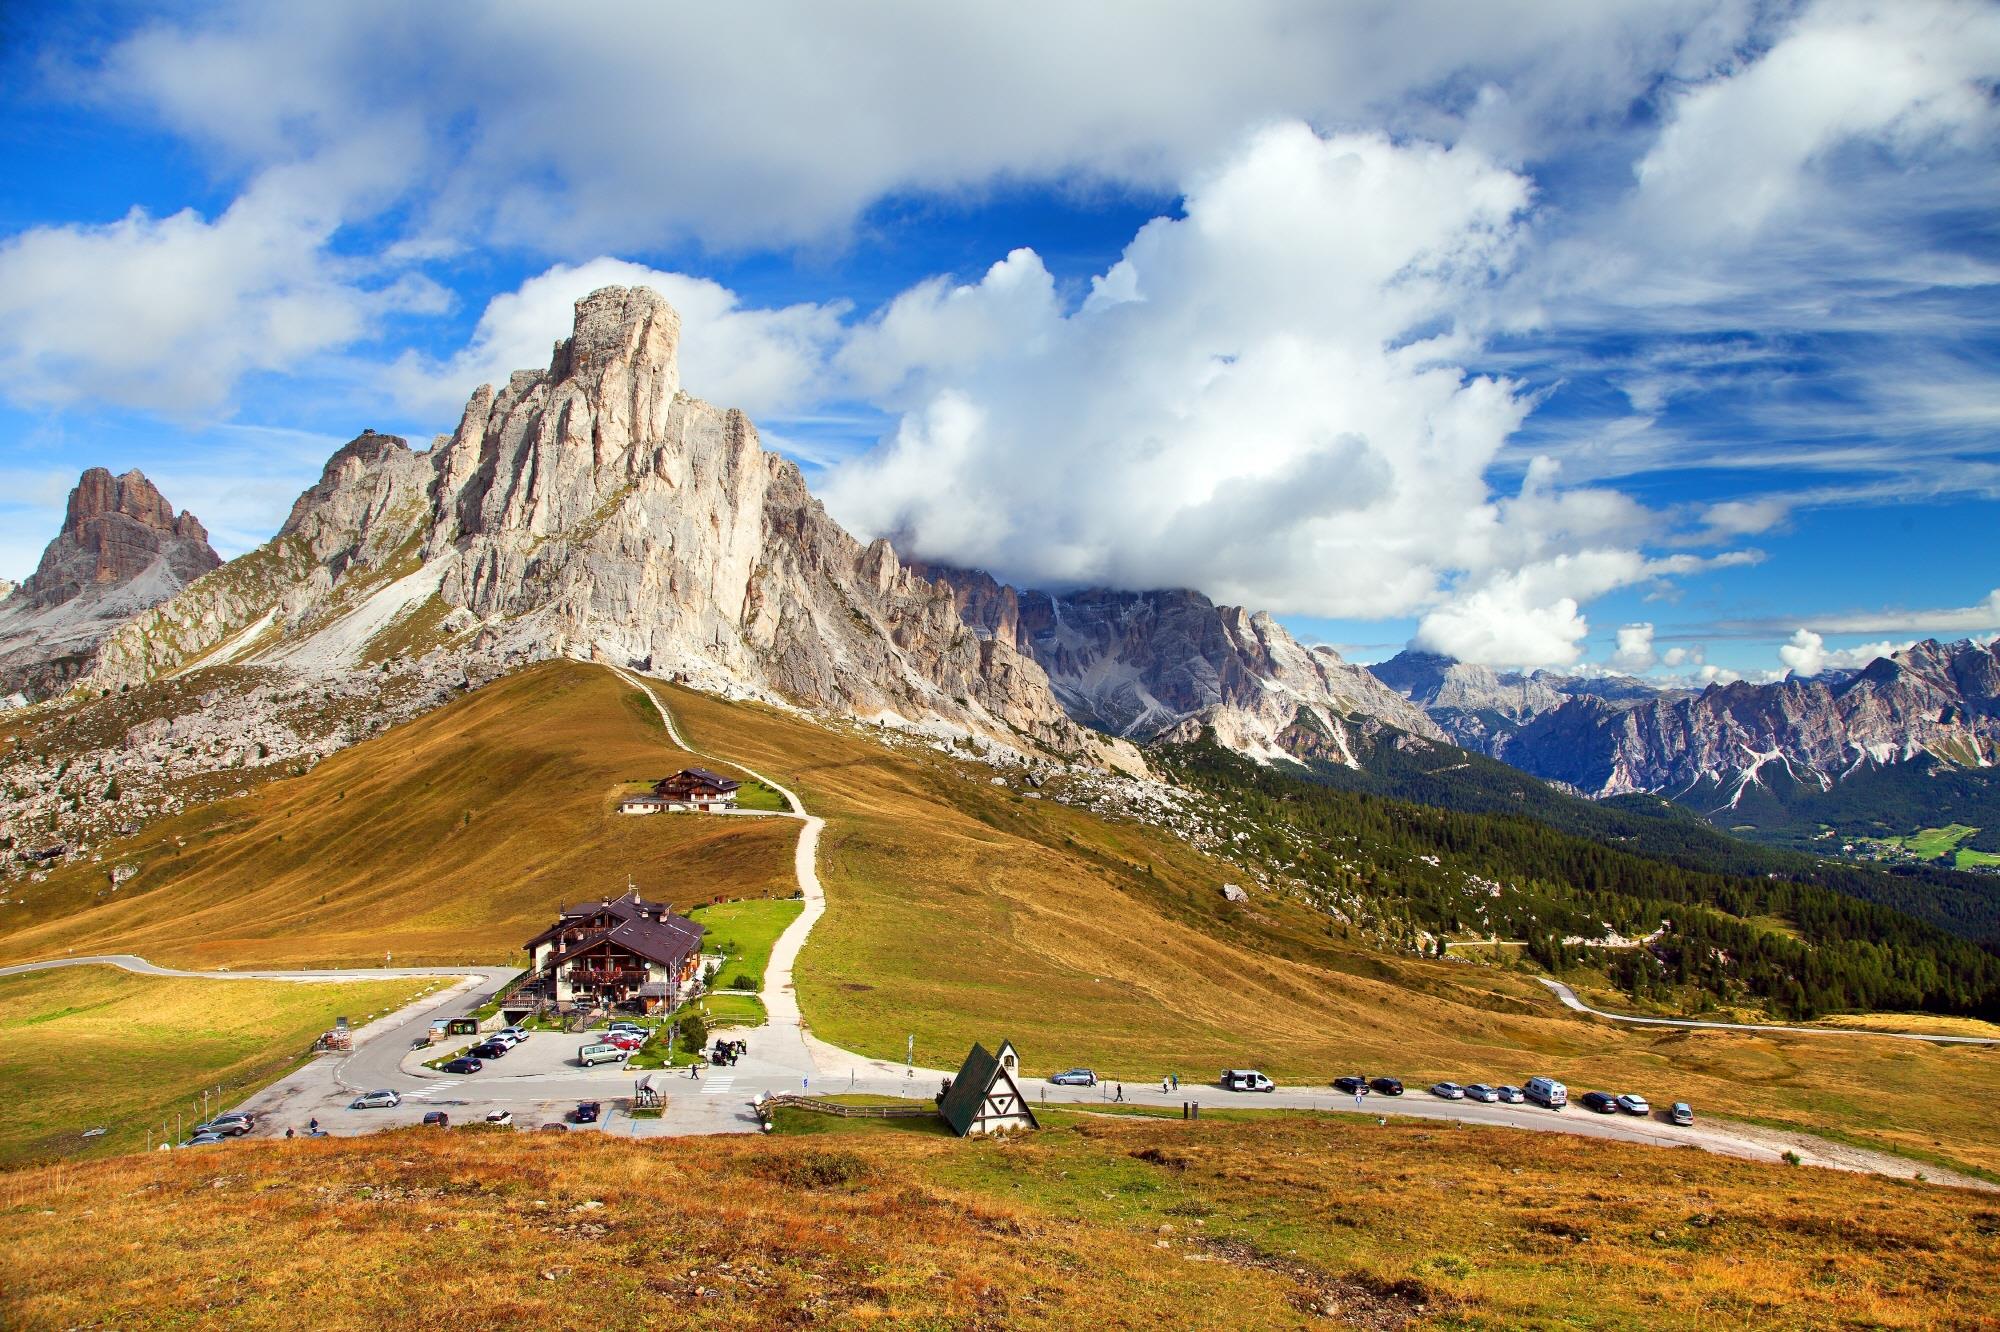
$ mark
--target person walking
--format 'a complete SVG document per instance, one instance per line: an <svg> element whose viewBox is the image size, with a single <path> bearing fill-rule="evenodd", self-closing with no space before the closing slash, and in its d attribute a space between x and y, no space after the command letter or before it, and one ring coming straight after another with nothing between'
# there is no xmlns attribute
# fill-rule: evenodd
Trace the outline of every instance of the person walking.
<svg viewBox="0 0 2000 1332"><path fill-rule="evenodd" d="M1170 1075L1163 1075L1161 1083L1162 1095L1168 1095L1171 1089L1170 1084Z"/></svg>
<svg viewBox="0 0 2000 1332"><path fill-rule="evenodd" d="M1116 1093L1113 1101L1122 1103L1124 1100L1122 1082L1116 1085Z"/></svg>

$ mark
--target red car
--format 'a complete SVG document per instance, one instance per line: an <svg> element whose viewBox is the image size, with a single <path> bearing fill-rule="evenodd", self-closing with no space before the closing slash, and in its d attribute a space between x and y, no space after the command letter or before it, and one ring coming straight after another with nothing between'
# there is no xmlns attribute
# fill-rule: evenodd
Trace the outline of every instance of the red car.
<svg viewBox="0 0 2000 1332"><path fill-rule="evenodd" d="M609 1035L606 1039L606 1043L614 1045L623 1050L630 1051L636 1050L644 1044L644 1038L630 1033L620 1032Z"/></svg>

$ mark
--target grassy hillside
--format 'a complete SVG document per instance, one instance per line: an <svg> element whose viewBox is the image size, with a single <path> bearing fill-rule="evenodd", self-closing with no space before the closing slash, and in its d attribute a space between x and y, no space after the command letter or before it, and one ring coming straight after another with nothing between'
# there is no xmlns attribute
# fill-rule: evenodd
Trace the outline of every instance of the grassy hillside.
<svg viewBox="0 0 2000 1332"><path fill-rule="evenodd" d="M452 982L411 980L323 984L236 981L227 983L137 976L100 966L0 977L0 1165L44 1158L137 1151L160 1140L163 1122L171 1135L176 1111L188 1129L200 1119L201 1091L223 1087L222 1101L209 1103L212 1114L280 1076L303 1057L314 1039L342 1015L359 1024ZM109 1132L87 1141L80 1134L101 1125Z"/></svg>
<svg viewBox="0 0 2000 1332"><path fill-rule="evenodd" d="M1327 1117L1200 1122L1056 1114L1042 1134L1000 1143L883 1132L639 1142L602 1135L410 1130L362 1139L258 1143L0 1177L0 1211L13 1242L0 1248L0 1322L19 1327L292 1328L305 1308L318 1329L418 1326L550 1327L1349 1328L1979 1328L2000 1299L2000 1208L1986 1197L1843 1174L1614 1146L1554 1136Z"/></svg>
<svg viewBox="0 0 2000 1332"><path fill-rule="evenodd" d="M670 745L653 711L607 670L556 661L528 669L322 762L311 771L155 824L135 838L103 846L104 863L70 865L15 893L25 901L0 913L0 960L26 960L74 952L125 951L184 966L379 965L386 951L402 962L521 962L520 943L545 926L558 902L624 891L629 876L647 894L685 907L718 899L790 895L794 824L776 819L618 816L613 803L623 783L663 775L688 760ZM112 893L106 867L136 863L141 872Z"/></svg>
<svg viewBox="0 0 2000 1332"><path fill-rule="evenodd" d="M1395 1073L1418 1085L1440 1078L1509 1082L1548 1072L1579 1088L1637 1089L1659 1102L1688 1098L1701 1110L1830 1132L1859 1142L2000 1175L2000 1141L1989 1112L2000 1099L2000 1051L1873 1040L1623 1028L1569 1015L1530 976L1507 969L1386 954L1337 938L1325 915L1280 895L1255 892L1247 904L1225 903L1218 888L1243 874L1167 833L991 786L992 768L814 726L782 713L664 689L691 743L709 753L736 755L798 791L828 821L819 866L830 903L796 970L803 1011L819 1036L869 1055L900 1061L912 1034L919 1062L954 1065L971 1042L1013 1038L1032 1073L1085 1064L1130 1081L1156 1080L1164 1071L1206 1080L1222 1067L1255 1065L1286 1081L1324 1081L1353 1070Z"/></svg>

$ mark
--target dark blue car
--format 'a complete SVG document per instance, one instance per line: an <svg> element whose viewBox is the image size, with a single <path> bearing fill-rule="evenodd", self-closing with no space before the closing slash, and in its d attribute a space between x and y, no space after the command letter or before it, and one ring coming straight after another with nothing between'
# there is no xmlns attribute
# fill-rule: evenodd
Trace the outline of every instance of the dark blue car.
<svg viewBox="0 0 2000 1332"><path fill-rule="evenodd" d="M468 1055L454 1058L443 1066L445 1072L455 1074L467 1074L479 1072L483 1067L482 1059Z"/></svg>

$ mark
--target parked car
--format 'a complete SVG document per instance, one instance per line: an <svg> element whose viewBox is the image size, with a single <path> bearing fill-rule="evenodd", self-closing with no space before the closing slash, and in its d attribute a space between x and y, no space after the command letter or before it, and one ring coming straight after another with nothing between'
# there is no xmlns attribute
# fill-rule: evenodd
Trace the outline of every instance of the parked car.
<svg viewBox="0 0 2000 1332"><path fill-rule="evenodd" d="M1457 1084L1449 1081L1444 1081L1433 1085L1430 1089L1431 1094L1442 1099L1451 1100L1460 1100L1465 1098L1465 1090Z"/></svg>
<svg viewBox="0 0 2000 1332"><path fill-rule="evenodd" d="M490 1040L471 1047L464 1053L468 1056L485 1060L493 1060L503 1058L509 1051L510 1047L502 1043Z"/></svg>
<svg viewBox="0 0 2000 1332"><path fill-rule="evenodd" d="M1369 1085L1364 1077L1349 1075L1335 1078L1332 1085L1335 1090L1348 1094L1353 1094L1361 1091Z"/></svg>
<svg viewBox="0 0 2000 1332"><path fill-rule="evenodd" d="M1524 1094L1521 1088L1510 1085L1502 1085L1497 1090L1499 1102L1510 1104L1520 1104L1524 1102Z"/></svg>
<svg viewBox="0 0 2000 1332"><path fill-rule="evenodd" d="M1568 1095L1565 1085L1550 1078L1538 1076L1530 1079L1523 1089L1527 1100L1554 1110L1562 1110L1567 1103Z"/></svg>
<svg viewBox="0 0 2000 1332"><path fill-rule="evenodd" d="M627 1058L630 1052L617 1045L605 1042L594 1042L580 1047L577 1054L577 1062L586 1067L605 1062L618 1062Z"/></svg>
<svg viewBox="0 0 2000 1332"><path fill-rule="evenodd" d="M1625 1094L1617 1097L1617 1106L1628 1115L1647 1116L1651 1114L1651 1106L1645 1097L1635 1094Z"/></svg>
<svg viewBox="0 0 2000 1332"><path fill-rule="evenodd" d="M1400 1096L1404 1094L1404 1086L1400 1080L1392 1077L1378 1077L1371 1080L1370 1085L1374 1092L1390 1096Z"/></svg>
<svg viewBox="0 0 2000 1332"><path fill-rule="evenodd" d="M511 1111L503 1109L497 1109L487 1113L484 1122L491 1125L511 1127L513 1123L513 1117Z"/></svg>
<svg viewBox="0 0 2000 1332"><path fill-rule="evenodd" d="M449 1117L446 1112L433 1110L425 1113L422 1122L424 1126L432 1126L440 1128L449 1128Z"/></svg>
<svg viewBox="0 0 2000 1332"><path fill-rule="evenodd" d="M185 1147L193 1147L218 1144L228 1141L225 1137L219 1135L207 1133L196 1133L181 1145Z"/></svg>
<svg viewBox="0 0 2000 1332"><path fill-rule="evenodd" d="M608 1027L609 1032L630 1031L642 1035L646 1035L646 1028L635 1022L628 1020L618 1020L610 1023Z"/></svg>
<svg viewBox="0 0 2000 1332"><path fill-rule="evenodd" d="M483 1067L483 1062L480 1058L468 1055L455 1058L443 1065L443 1071L454 1074L468 1074L480 1072Z"/></svg>
<svg viewBox="0 0 2000 1332"><path fill-rule="evenodd" d="M638 1033L626 1031L611 1032L607 1037L607 1043L614 1045L623 1050L630 1052L639 1049L645 1042L645 1037Z"/></svg>
<svg viewBox="0 0 2000 1332"><path fill-rule="evenodd" d="M578 1104L568 1117L574 1124L590 1124L598 1122L601 1114L601 1103L596 1101L583 1101Z"/></svg>
<svg viewBox="0 0 2000 1332"><path fill-rule="evenodd" d="M391 1089L377 1089L365 1093L355 1098L349 1105L348 1109L394 1108L400 1105L400 1094Z"/></svg>
<svg viewBox="0 0 2000 1332"><path fill-rule="evenodd" d="M194 1134L209 1134L220 1137L231 1137L240 1136L249 1132L251 1126L247 1121L235 1119L217 1119L195 1126Z"/></svg>
<svg viewBox="0 0 2000 1332"><path fill-rule="evenodd" d="M1498 1091L1489 1085L1481 1083L1469 1084L1463 1089L1466 1098L1473 1101L1484 1103L1496 1103L1500 1099Z"/></svg>
<svg viewBox="0 0 2000 1332"><path fill-rule="evenodd" d="M1261 1072L1254 1070L1239 1069L1235 1070L1224 1070L1221 1075L1221 1085L1225 1090L1269 1093L1275 1091L1275 1084Z"/></svg>
<svg viewBox="0 0 2000 1332"><path fill-rule="evenodd" d="M502 1030L489 1037L486 1043L502 1046L509 1051L526 1039L520 1034L506 1030Z"/></svg>
<svg viewBox="0 0 2000 1332"><path fill-rule="evenodd" d="M1052 1085L1089 1087L1096 1085L1097 1079L1093 1070L1086 1068L1073 1068L1049 1077L1047 1081Z"/></svg>
<svg viewBox="0 0 2000 1332"><path fill-rule="evenodd" d="M243 1111L232 1111L218 1114L211 1119L209 1123L242 1122L247 1126L254 1125L254 1117L251 1113Z"/></svg>
<svg viewBox="0 0 2000 1332"><path fill-rule="evenodd" d="M1599 1091L1589 1091L1580 1098L1584 1107L1594 1112L1602 1114L1612 1114L1618 1110L1617 1100L1609 1094Z"/></svg>
<svg viewBox="0 0 2000 1332"><path fill-rule="evenodd" d="M1681 1126L1691 1126L1694 1122L1694 1115L1690 1105L1685 1102L1677 1102L1672 1105L1670 1112L1670 1119L1673 1124Z"/></svg>
<svg viewBox="0 0 2000 1332"><path fill-rule="evenodd" d="M503 1028L499 1034L512 1037L517 1044L526 1040L529 1034L528 1030L518 1025L510 1025Z"/></svg>

